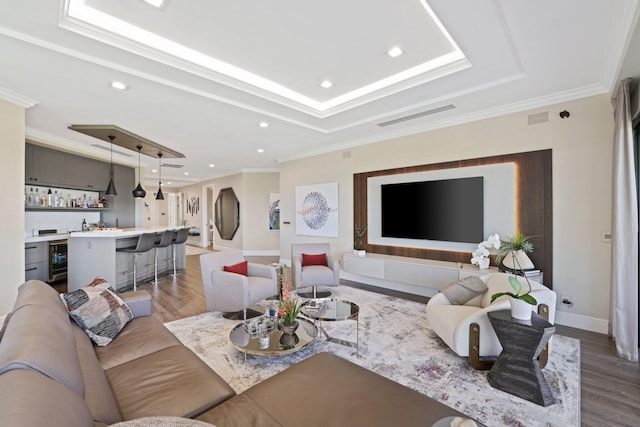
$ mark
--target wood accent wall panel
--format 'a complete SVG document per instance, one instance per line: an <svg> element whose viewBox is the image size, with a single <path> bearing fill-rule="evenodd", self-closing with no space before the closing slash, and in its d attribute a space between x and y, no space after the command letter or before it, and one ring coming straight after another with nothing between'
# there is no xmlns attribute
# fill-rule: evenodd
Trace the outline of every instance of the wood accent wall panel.
<svg viewBox="0 0 640 427"><path fill-rule="evenodd" d="M553 279L552 169L552 149L446 162L367 172L354 174L353 180L354 196L354 243L356 239L355 229L364 227L368 223L367 202L367 178L374 177L419 172L512 162L516 165L515 170L515 181L516 194L515 201L516 229L514 233L520 231L530 236L536 236L533 241L535 248L530 257L536 266L544 272L544 284L552 289ZM459 252L368 244L368 229L363 238L365 251L373 253L446 261L469 263L471 256L470 252Z"/></svg>

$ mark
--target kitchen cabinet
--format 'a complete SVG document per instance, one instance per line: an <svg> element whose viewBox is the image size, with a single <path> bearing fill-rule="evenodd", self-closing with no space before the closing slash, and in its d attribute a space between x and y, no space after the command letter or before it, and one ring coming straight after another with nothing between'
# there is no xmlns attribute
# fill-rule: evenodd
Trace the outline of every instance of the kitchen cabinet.
<svg viewBox="0 0 640 427"><path fill-rule="evenodd" d="M64 183L65 187L70 188L85 189L93 191L106 191L109 179L110 164L91 159L70 155L66 155L64 173Z"/></svg>
<svg viewBox="0 0 640 427"><path fill-rule="evenodd" d="M25 243L25 281L34 280L48 281L49 277L48 248L48 242L39 242L35 243Z"/></svg>
<svg viewBox="0 0 640 427"><path fill-rule="evenodd" d="M134 169L118 165L114 165L114 183L118 196L106 196L108 204L109 210L101 213L101 220L107 227L130 228L135 227L135 200L132 196L131 192L135 186L135 174Z"/></svg>
<svg viewBox="0 0 640 427"><path fill-rule="evenodd" d="M65 177L65 154L56 151L33 145L26 144L25 149L25 184L37 185L60 186L64 185Z"/></svg>

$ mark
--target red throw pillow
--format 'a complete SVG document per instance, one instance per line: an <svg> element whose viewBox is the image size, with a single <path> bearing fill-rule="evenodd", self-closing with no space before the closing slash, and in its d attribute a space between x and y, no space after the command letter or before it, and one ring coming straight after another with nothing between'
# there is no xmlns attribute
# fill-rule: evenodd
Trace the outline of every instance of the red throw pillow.
<svg viewBox="0 0 640 427"><path fill-rule="evenodd" d="M224 266L223 269L225 271L240 274L246 276L248 276L248 261L244 261L237 264L229 266Z"/></svg>
<svg viewBox="0 0 640 427"><path fill-rule="evenodd" d="M319 265L327 266L327 257L325 253L321 254L306 254L302 253L302 266L306 266Z"/></svg>

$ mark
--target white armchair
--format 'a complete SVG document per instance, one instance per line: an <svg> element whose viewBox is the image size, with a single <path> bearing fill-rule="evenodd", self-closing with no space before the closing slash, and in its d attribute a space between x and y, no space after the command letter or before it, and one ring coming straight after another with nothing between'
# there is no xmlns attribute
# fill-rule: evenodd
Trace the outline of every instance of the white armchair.
<svg viewBox="0 0 640 427"><path fill-rule="evenodd" d="M240 253L223 251L204 254L200 256L201 271L207 311L219 311L233 314L237 312L243 312L243 318L247 319L247 310L251 305L278 294L276 270L270 266L248 262L248 276L223 270L225 266L230 266L246 261Z"/></svg>
<svg viewBox="0 0 640 427"><path fill-rule="evenodd" d="M328 297L331 292L317 292L317 286L339 286L339 264L331 254L330 244L326 243L310 243L308 244L292 244L291 248L292 264L292 275L293 287L297 289L311 287L312 293L305 293L297 292L299 296L314 298ZM326 254L327 265L303 265L302 254L309 255L317 255Z"/></svg>
<svg viewBox="0 0 640 427"><path fill-rule="evenodd" d="M475 368L480 369L486 367L481 358L498 356L503 349L486 314L490 311L510 309L510 303L507 296L500 297L491 305L491 295L498 292L514 292L508 281L509 275L504 273L495 273L480 277L487 285L488 290L461 305L453 305L443 293L438 293L428 301L426 309L427 321L436 334L459 356L468 357ZM556 293L536 281L529 280L532 288L531 294L538 302L537 308L531 308L537 312L542 304L542 310L549 310L544 313L539 313L551 323L555 322ZM524 278L518 276L518 280L522 283L523 289L528 289ZM540 358L542 367L546 361L546 354Z"/></svg>

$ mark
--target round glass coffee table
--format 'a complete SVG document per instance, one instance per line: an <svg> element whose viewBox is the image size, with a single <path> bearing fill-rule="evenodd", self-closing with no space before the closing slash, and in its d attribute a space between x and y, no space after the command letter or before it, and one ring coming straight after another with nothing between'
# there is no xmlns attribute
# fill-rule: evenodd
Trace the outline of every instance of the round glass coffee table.
<svg viewBox="0 0 640 427"><path fill-rule="evenodd" d="M336 298L327 298L325 299L315 299L303 303L301 310L302 315L311 319L317 327L319 333L321 333L325 336L327 341L332 342L351 347L356 349L356 354L359 355L359 306L353 302ZM327 321L342 321L345 320L356 320L356 341L354 342L330 336L322 326L322 322Z"/></svg>
<svg viewBox="0 0 640 427"><path fill-rule="evenodd" d="M280 343L280 339L282 332L277 326L271 331L260 333L249 333L245 328L242 322L235 326L230 333L230 340L236 349L244 353L246 362L246 354L261 356L278 356L297 352L309 346L317 335L317 328L311 321L298 317L299 326L296 331L298 342L292 346L285 346Z"/></svg>

